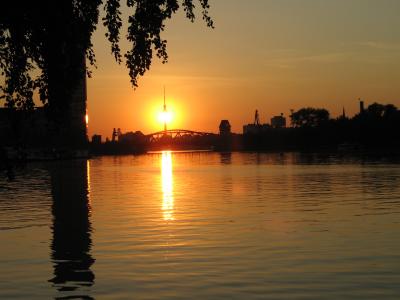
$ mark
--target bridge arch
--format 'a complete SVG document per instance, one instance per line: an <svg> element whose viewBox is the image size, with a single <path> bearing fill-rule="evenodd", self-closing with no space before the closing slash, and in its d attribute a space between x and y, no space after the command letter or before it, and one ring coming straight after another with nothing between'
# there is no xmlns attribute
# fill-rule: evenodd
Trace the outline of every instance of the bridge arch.
<svg viewBox="0 0 400 300"><path fill-rule="evenodd" d="M198 136L200 137L207 136L211 136L215 135L215 134L207 132L202 132L183 129L171 129L169 130L156 132L146 135L146 136L150 142L156 142L161 140L162 139L167 137L173 140L176 139L183 137L194 137Z"/></svg>

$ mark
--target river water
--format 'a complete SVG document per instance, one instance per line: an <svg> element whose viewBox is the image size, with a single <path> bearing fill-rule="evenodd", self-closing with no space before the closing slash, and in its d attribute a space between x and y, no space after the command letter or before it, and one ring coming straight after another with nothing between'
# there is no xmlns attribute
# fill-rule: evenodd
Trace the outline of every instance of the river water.
<svg viewBox="0 0 400 300"><path fill-rule="evenodd" d="M400 299L400 160L375 157L359 157L319 154L301 154L211 153L203 152L181 153L162 152L136 156L102 157L84 160L38 163L16 168L14 181L8 181L0 175L0 299L299 299Z"/></svg>

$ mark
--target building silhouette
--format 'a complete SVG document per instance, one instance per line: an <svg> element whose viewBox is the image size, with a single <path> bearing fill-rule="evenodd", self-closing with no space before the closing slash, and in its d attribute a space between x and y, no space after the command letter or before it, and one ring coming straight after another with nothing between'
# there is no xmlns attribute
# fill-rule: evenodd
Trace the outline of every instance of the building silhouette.
<svg viewBox="0 0 400 300"><path fill-rule="evenodd" d="M91 143L92 142L93 144L100 145L102 142L102 136L100 135L94 134L92 137Z"/></svg>
<svg viewBox="0 0 400 300"><path fill-rule="evenodd" d="M222 135L230 135L231 133L231 126L228 120L221 120L219 127L219 134Z"/></svg>
<svg viewBox="0 0 400 300"><path fill-rule="evenodd" d="M57 104L59 106L50 105L35 108L31 111L18 110L9 108L0 108L0 146L14 146L23 147L27 149L38 148L61 149L82 150L87 149L88 140L87 131L88 122L87 107L86 74L86 69L84 61L81 69L75 79L77 83L74 88L69 94L69 97Z"/></svg>
<svg viewBox="0 0 400 300"><path fill-rule="evenodd" d="M39 107L35 108L31 111L22 111L9 108L0 108L0 146L21 146L28 149L33 148L44 148L42 147L55 148L86 149L88 140L87 133L86 89L86 84L81 82L79 88L72 93L71 100L68 104L63 117L59 119L55 118L56 115L52 115L52 110L48 107Z"/></svg>
<svg viewBox="0 0 400 300"><path fill-rule="evenodd" d="M274 128L285 128L286 126L286 119L283 115L283 113L279 116L275 116L271 118L271 127Z"/></svg>

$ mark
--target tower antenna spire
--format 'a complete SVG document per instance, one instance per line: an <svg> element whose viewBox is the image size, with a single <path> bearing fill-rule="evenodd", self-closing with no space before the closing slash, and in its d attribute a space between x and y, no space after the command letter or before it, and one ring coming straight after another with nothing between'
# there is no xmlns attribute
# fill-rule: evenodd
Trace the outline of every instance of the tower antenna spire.
<svg viewBox="0 0 400 300"><path fill-rule="evenodd" d="M166 111L166 105L165 92L165 84L164 86L164 111Z"/></svg>
<svg viewBox="0 0 400 300"><path fill-rule="evenodd" d="M168 134L167 133L167 122L166 118L167 112L166 104L165 89L165 84L164 87L164 104L163 108L164 118L164 135Z"/></svg>

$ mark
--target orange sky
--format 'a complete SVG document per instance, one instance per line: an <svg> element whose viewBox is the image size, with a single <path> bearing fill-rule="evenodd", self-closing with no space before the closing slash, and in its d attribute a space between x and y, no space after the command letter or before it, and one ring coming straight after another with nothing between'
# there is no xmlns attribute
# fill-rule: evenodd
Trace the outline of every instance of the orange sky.
<svg viewBox="0 0 400 300"><path fill-rule="evenodd" d="M145 133L161 130L163 126L157 120L157 112L162 109L163 86L166 86L168 108L174 112L174 121L170 127L217 132L220 119L229 119L235 132L241 132L243 124L252 122L255 108L259 110L262 123L269 121L272 115L283 113L287 116L291 108L296 109L306 106L325 107L335 116L341 113L343 105L350 116L358 110L358 98L362 97L367 104L375 101L394 104L400 108L400 17L400 0L305 0L301 1L285 0L210 0L211 12L216 28L212 30L207 28L200 17L193 25L180 13L168 23L164 36L168 41L169 63L164 65L155 58L149 72L139 80L139 87L135 90L131 87L127 70L124 65L117 66L110 53L110 47L104 36L104 28L100 25L94 37L94 43L98 65L88 82L89 136L95 133L110 137L113 127L121 128L123 132L140 130ZM126 49L126 42L121 47Z"/></svg>

